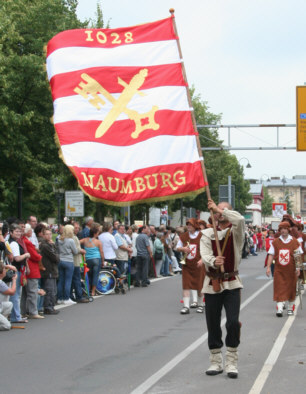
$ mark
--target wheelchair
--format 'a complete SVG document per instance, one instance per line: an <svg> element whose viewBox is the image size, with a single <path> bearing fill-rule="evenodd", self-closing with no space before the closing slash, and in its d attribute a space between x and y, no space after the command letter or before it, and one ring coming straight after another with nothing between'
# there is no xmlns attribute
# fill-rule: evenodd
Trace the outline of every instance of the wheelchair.
<svg viewBox="0 0 306 394"><path fill-rule="evenodd" d="M96 292L101 295L105 295L113 293L118 294L120 293L125 295L128 287L126 281L126 276L120 276L120 274L117 267L109 266L105 266L99 273L97 286L96 287Z"/></svg>

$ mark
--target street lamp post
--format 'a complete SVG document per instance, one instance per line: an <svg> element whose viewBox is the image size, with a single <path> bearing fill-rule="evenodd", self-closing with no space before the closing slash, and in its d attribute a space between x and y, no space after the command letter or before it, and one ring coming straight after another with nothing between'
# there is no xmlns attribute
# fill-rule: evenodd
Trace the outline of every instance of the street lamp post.
<svg viewBox="0 0 306 394"><path fill-rule="evenodd" d="M57 208L58 218L57 216L58 232L59 232L60 225L61 221L61 202L64 196L65 189L61 187L61 181L56 178L55 180L54 178L54 182L52 186L53 187L53 191L57 200L58 207Z"/></svg>
<svg viewBox="0 0 306 394"><path fill-rule="evenodd" d="M263 177L266 176L267 177L266 181L268 182L272 181L271 180L268 174L262 174L260 178L261 184L263 180L264 181Z"/></svg>
<svg viewBox="0 0 306 394"><path fill-rule="evenodd" d="M285 202L286 194L285 189L285 185L287 182L285 176L283 176L281 181L283 184L283 190L284 196L284 200Z"/></svg>
<svg viewBox="0 0 306 394"><path fill-rule="evenodd" d="M245 160L247 160L248 164L247 162L246 168L251 168L252 167L249 161L246 157L241 157L243 158L239 159L239 164L240 162L240 161L244 159Z"/></svg>

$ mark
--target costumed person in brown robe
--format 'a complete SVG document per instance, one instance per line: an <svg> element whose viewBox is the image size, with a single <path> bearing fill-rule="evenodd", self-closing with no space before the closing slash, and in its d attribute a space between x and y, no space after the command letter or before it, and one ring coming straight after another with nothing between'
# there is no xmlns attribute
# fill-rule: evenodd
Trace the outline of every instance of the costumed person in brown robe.
<svg viewBox="0 0 306 394"><path fill-rule="evenodd" d="M304 272L306 268L306 264L304 263L305 257L305 247L306 235L302 232L304 227L302 223L295 221L294 225L291 228L290 235L291 235L297 239L300 245L303 252L303 255L301 256L300 273L298 280L299 284L298 283L299 289L300 290L304 290L304 283L306 276L305 272Z"/></svg>
<svg viewBox="0 0 306 394"><path fill-rule="evenodd" d="M301 290L304 290L304 284L306 284L306 234L302 231L304 230L304 226L301 222L300 225L300 229L303 242L302 244L303 254L302 260L303 268L301 271L300 275L301 281Z"/></svg>
<svg viewBox="0 0 306 394"><path fill-rule="evenodd" d="M182 276L183 298L184 306L179 313L184 314L190 314L190 307L196 308L197 313L204 313L204 306L202 290L205 274L205 269L200 254L200 241L202 234L199 230L199 226L197 220L193 218L187 220L186 224L187 228L187 232L180 234L180 239L177 244L177 251L183 253L185 257L185 264L182 265ZM190 303L190 291L195 290L197 291L197 302Z"/></svg>
<svg viewBox="0 0 306 394"><path fill-rule="evenodd" d="M218 207L212 200L208 200L208 208L213 210L215 214L215 218L218 223L217 232L221 250L221 256L218 255L213 227L202 231L202 237L200 243L200 250L201 256L206 268L206 274L203 289L205 296L206 305L205 309L208 334L208 344L210 352L210 367L206 370L206 374L212 376L223 372L223 360L221 348L223 347L221 324L221 317L223 306L226 314L226 328L227 334L225 339L225 343L227 347L225 369L229 378L237 378L238 374L238 347L240 343L240 326L239 317L242 282L239 276L238 268L242 257L242 251L245 239L245 224L244 217L239 213L233 210L230 204L225 202L219 203ZM222 265L224 268L224 273L219 270Z"/></svg>
<svg viewBox="0 0 306 394"><path fill-rule="evenodd" d="M303 251L302 262L304 262L306 234L302 232L304 227L303 224L295 220L294 220L292 216L288 214L284 214L282 220L282 222L287 222L290 224L289 233L290 235L298 240ZM306 265L304 264L301 267L299 279L299 286L300 290L304 290L304 284L305 276L304 270L306 269ZM280 235L279 231L276 236L277 237L281 236Z"/></svg>
<svg viewBox="0 0 306 394"><path fill-rule="evenodd" d="M280 233L280 237L274 240L269 250L269 254L266 272L267 276L270 276L271 272L271 266L273 259L275 260L274 277L274 295L273 299L277 302L277 310L276 314L279 318L283 316L283 303L288 301L288 309L287 311L288 315L293 315L296 295L296 282L300 272L299 268L296 268L295 258L294 254L302 254L302 250L297 239L289 235L290 224L286 221L279 224L278 230Z"/></svg>

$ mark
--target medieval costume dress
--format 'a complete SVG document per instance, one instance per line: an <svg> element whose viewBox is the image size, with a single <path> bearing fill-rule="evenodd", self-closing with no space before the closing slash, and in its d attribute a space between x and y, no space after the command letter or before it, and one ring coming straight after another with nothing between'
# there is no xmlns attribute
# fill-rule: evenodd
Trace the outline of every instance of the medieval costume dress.
<svg viewBox="0 0 306 394"><path fill-rule="evenodd" d="M180 239L184 247L187 246L187 242L189 243L189 247L192 251L185 257L186 264L182 266L182 281L183 289L190 289L200 291L202 290L205 274L205 268L203 264L201 267L198 267L197 262L201 259L199 246L202 235L201 231L197 231L193 234L186 232L180 235Z"/></svg>
<svg viewBox="0 0 306 394"><path fill-rule="evenodd" d="M303 263L305 259L304 254L305 256L305 249L306 235L302 231L304 227L303 224L294 220L292 216L288 214L284 214L286 215L283 215L282 222L288 222L290 225L289 234L293 237L297 239L302 249L303 254L302 255L302 261ZM304 287L303 285L304 281L304 274L303 269L301 269L299 278L300 280L300 285L301 291ZM281 233L277 232L277 237L279 237ZM302 268L306 269L306 268L305 264Z"/></svg>
<svg viewBox="0 0 306 394"><path fill-rule="evenodd" d="M186 290L191 290L192 297L194 300L197 296L197 302L195 301L189 305L190 297L183 296L184 307L181 311L181 314L189 313L189 308L197 308L197 313L203 313L204 311L203 295L201 292L205 276L205 269L204 264L198 265L198 263L201 259L200 250L200 241L202 234L199 230L199 226L197 220L193 218L187 220L186 224L190 224L196 231L192 233L188 231L180 235L180 238L177 244L177 250L183 247L187 247L190 249L190 253L184 258L185 262L182 266L182 284L183 292Z"/></svg>
<svg viewBox="0 0 306 394"><path fill-rule="evenodd" d="M291 237L293 236L288 235L288 237L285 241L282 236L274 240L270 249L268 253L274 255L275 262L274 275L274 301L281 302L289 300L291 302L295 300L296 294L296 269L294 257L294 251L300 247L299 243L296 238Z"/></svg>

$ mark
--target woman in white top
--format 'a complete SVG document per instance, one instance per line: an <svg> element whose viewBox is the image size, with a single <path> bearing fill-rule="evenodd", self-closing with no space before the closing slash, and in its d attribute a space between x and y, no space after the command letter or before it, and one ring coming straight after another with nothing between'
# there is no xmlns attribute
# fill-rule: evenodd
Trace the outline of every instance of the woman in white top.
<svg viewBox="0 0 306 394"><path fill-rule="evenodd" d="M17 269L16 291L15 294L10 296L10 300L13 304L13 308L11 314L11 322L27 322L27 320L21 317L20 308L21 282L20 284L21 272L26 265L28 270L27 259L30 258L30 254L26 252L19 242L22 236L22 230L20 226L14 223L10 227L10 234L8 242L9 242L14 258L12 263Z"/></svg>
<svg viewBox="0 0 306 394"><path fill-rule="evenodd" d="M103 223L102 232L99 236L98 239L102 242L102 246L104 254L105 264L108 263L115 264L116 256L116 251L118 248L115 238L112 234L113 228L112 224L108 222L104 222L106 223Z"/></svg>

